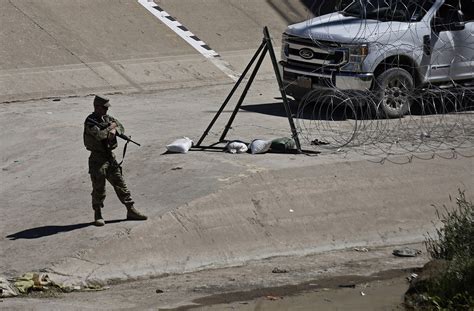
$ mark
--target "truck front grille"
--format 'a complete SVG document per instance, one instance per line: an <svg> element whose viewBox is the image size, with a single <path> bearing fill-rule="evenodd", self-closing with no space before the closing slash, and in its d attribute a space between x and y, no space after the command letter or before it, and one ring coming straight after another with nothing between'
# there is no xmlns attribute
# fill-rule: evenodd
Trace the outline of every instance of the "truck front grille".
<svg viewBox="0 0 474 311"><path fill-rule="evenodd" d="M287 61L290 66L292 65L301 67L305 67L309 70L324 70L324 68L336 69L347 63L348 59L347 50L343 48L337 43L328 41L314 40L310 38L304 38L286 35L287 53Z"/></svg>

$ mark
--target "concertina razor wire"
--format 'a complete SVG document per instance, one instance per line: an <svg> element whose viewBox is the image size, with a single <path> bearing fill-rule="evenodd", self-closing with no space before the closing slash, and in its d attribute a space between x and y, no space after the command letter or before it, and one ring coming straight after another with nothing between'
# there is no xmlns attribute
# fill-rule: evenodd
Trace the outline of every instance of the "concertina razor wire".
<svg viewBox="0 0 474 311"><path fill-rule="evenodd" d="M311 8L317 17L301 23L299 27L307 26L304 35L314 51L336 50L345 46L367 44L369 58L371 51L377 50L378 59L367 59L372 62L373 82L368 90L341 89L330 79L326 81L324 87L315 87L300 97L294 96L298 103L295 121L301 140L319 150L333 151L348 148L370 155L386 158L393 155L413 155L423 153L441 154L446 150L469 156L469 152L461 153L474 147L474 0L428 0L424 1L406 0L341 0L335 13L317 12L318 8L327 7L335 1L314 1ZM302 64L309 73L338 72L342 69L321 58L317 64ZM463 29L450 31L447 22L459 22ZM288 94L299 81L289 81L284 78ZM341 32L351 35L351 42L341 43ZM334 54L320 54L314 57L332 57Z"/></svg>

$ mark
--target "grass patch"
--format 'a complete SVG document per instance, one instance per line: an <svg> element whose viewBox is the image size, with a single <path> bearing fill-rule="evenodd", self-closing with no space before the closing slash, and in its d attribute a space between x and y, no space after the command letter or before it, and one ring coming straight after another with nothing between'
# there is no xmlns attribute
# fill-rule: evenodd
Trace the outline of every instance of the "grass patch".
<svg viewBox="0 0 474 311"><path fill-rule="evenodd" d="M414 282L407 293L407 304L409 308L428 310L474 310L474 204L466 200L464 191L459 191L459 196L455 199L456 206L453 210L443 206L442 214L437 207L436 212L443 226L436 229L434 236L428 235L425 241L426 249L433 260L425 266L423 270L424 274L420 279Z"/></svg>

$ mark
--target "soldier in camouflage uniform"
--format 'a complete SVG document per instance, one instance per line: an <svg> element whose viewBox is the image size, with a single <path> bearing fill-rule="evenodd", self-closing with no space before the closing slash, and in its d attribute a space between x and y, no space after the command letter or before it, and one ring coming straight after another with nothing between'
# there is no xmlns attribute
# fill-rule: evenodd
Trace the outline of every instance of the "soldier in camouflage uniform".
<svg viewBox="0 0 474 311"><path fill-rule="evenodd" d="M101 211L106 195L105 183L107 179L113 187L119 199L127 207L127 220L145 220L148 218L134 208L134 202L123 178L121 167L117 162L114 154L112 150L118 146L116 135L124 133L124 128L120 122L111 116L107 115L107 111L110 106L109 100L99 96L95 96L94 101L94 112L88 116L86 120L84 124L84 144L87 150L91 152L89 159L89 173L91 177L92 185L92 207L94 211L94 224L97 226L103 226L105 222L102 216ZM100 127L87 120L89 118L95 121L101 125Z"/></svg>

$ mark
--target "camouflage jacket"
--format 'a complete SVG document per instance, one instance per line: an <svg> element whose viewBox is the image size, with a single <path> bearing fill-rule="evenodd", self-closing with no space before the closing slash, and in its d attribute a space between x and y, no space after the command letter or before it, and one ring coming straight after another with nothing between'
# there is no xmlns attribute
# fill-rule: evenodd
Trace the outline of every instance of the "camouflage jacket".
<svg viewBox="0 0 474 311"><path fill-rule="evenodd" d="M84 123L84 135L83 133L84 144L87 150L91 151L92 153L106 155L111 155L113 149L118 147L116 136L111 140L108 139L109 133L108 126L114 121L117 125L116 130L118 134L123 134L125 130L122 124L118 120L111 116L107 115L101 117L94 113L91 113L86 119ZM101 125L100 128L92 123L87 121L87 118L93 119Z"/></svg>

